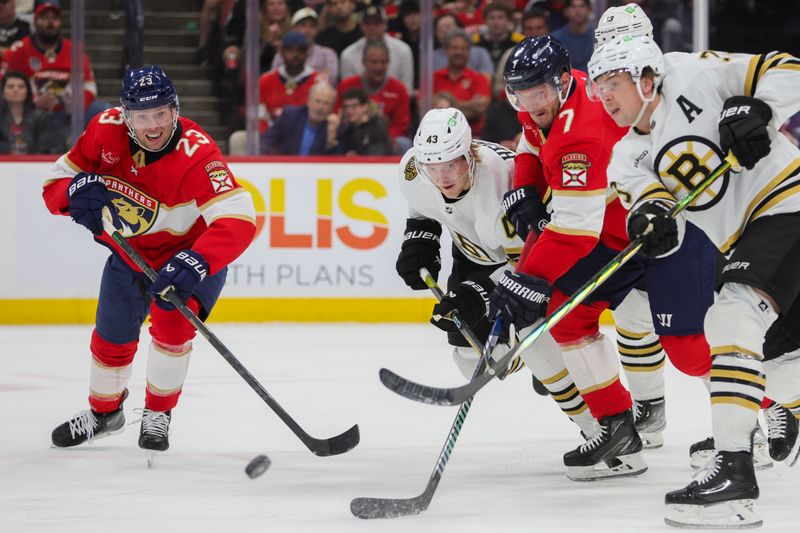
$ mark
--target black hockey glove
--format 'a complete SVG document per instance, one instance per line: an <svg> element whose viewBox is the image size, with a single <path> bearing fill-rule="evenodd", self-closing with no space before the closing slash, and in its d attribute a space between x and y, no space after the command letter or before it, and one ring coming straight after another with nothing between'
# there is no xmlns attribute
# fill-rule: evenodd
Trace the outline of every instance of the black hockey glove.
<svg viewBox="0 0 800 533"><path fill-rule="evenodd" d="M465 325L474 330L481 319L486 318L489 306L489 291L494 286L489 279L480 283L469 280L462 282L449 291L441 301L434 306L432 313L431 324L444 331L457 331L457 327L452 320L452 313L455 309Z"/></svg>
<svg viewBox="0 0 800 533"><path fill-rule="evenodd" d="M535 187L531 186L523 186L505 193L502 204L508 218L514 226L517 232L523 240L527 239L528 233L532 230L538 235L543 231L544 227L550 220L550 216L541 200Z"/></svg>
<svg viewBox="0 0 800 533"><path fill-rule="evenodd" d="M503 274L494 290L490 295L490 305L489 316L493 318L499 310L502 314L504 329L508 329L512 323L518 331L529 326L546 315L551 293L551 287L546 280L519 272L513 273L507 270ZM505 339L501 338L501 343Z"/></svg>
<svg viewBox="0 0 800 533"><path fill-rule="evenodd" d="M184 303L188 300L196 286L205 278L209 270L208 264L200 254L192 250L187 249L177 253L158 271L158 275L150 287L150 292L158 306L166 310L171 310L175 307L163 297L169 287L173 287L176 294Z"/></svg>
<svg viewBox="0 0 800 533"><path fill-rule="evenodd" d="M675 218L666 216L670 206L658 201L651 201L643 204L630 214L627 224L627 231L629 238L633 240L643 236L643 244L639 251L644 257L653 258L666 254L679 245L679 235L677 222ZM654 229L645 235L643 235L651 223Z"/></svg>
<svg viewBox="0 0 800 533"><path fill-rule="evenodd" d="M102 214L102 207L108 207L113 219L115 227L121 227L116 209L112 203L112 199L106 187L103 177L94 173L80 172L73 177L68 188L69 208L70 217L77 223L89 229L94 235L98 236L103 233Z"/></svg>
<svg viewBox="0 0 800 533"><path fill-rule="evenodd" d="M718 124L720 139L720 147L725 155L731 151L741 165L749 170L754 168L757 162L770 152L770 142L767 125L772 118L772 111L768 104L758 99L745 96L734 96L726 100Z"/></svg>
<svg viewBox="0 0 800 533"><path fill-rule="evenodd" d="M407 222L403 243L396 264L396 270L400 276L409 287L415 290L425 290L427 286L420 277L419 270L424 267L430 272L434 279L438 279L438 275L441 268L440 247L441 226L438 222L428 219L410 219Z"/></svg>

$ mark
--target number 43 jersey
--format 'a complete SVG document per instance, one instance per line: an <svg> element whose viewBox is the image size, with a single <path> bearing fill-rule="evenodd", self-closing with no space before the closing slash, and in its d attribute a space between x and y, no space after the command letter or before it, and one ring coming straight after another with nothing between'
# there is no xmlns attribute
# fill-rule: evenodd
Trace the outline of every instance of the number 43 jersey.
<svg viewBox="0 0 800 533"><path fill-rule="evenodd" d="M719 146L718 121L726 99L736 95L754 97L766 102L773 111L772 127L768 128L771 141L771 152L752 169L737 173L729 172L719 178L684 211L687 219L703 230L723 253L734 248L747 224L762 216L800 212L800 152L776 128L800 108L797 90L800 85L800 60L789 55L774 52L762 55L731 54L707 51L699 54L669 53L664 56L666 70L662 87L661 100L651 117L651 133L642 135L632 128L614 148L608 174L609 180L626 207L634 208L641 202L657 199L673 202L684 197L723 161L724 155Z"/></svg>
<svg viewBox="0 0 800 533"><path fill-rule="evenodd" d="M408 203L410 218L424 218L437 221L449 230L455 246L472 262L482 265L499 265L516 260L522 249L523 242L506 216L501 204L504 193L510 190L514 171L514 152L494 143L475 141L476 150L472 185L468 192L456 200L447 200L430 180L418 174L412 147L402 159L399 169L399 186Z"/></svg>
<svg viewBox="0 0 800 533"><path fill-rule="evenodd" d="M103 175L114 206L124 226L122 232L137 251L155 268L160 268L175 252L190 248L199 253L208 261L211 272L215 273L231 262L246 249L255 234L255 212L251 195L236 182L216 144L195 122L179 116L176 132L166 146L159 152L147 152L131 139L124 121L121 108L114 108L100 114L92 120L73 148L55 163L44 185L43 197L48 208L53 214L69 215L68 187L73 176L82 171ZM97 240L115 250L118 246L104 233ZM139 269L129 261L131 268Z"/></svg>

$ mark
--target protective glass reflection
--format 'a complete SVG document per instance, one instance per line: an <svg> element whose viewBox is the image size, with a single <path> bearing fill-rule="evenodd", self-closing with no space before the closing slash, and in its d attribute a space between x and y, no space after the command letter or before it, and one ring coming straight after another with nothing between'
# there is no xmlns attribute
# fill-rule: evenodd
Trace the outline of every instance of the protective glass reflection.
<svg viewBox="0 0 800 533"><path fill-rule="evenodd" d="M599 76L598 79L590 82L587 81L586 87L587 95L592 101L601 101L605 95L613 95L621 88L633 83L628 71L624 69L620 69Z"/></svg>
<svg viewBox="0 0 800 533"><path fill-rule="evenodd" d="M159 108L143 110L131 110L129 113L129 119L134 129L143 129L163 127L171 125L173 120L171 108L167 105Z"/></svg>
<svg viewBox="0 0 800 533"><path fill-rule="evenodd" d="M544 83L525 90L515 91L506 86L506 95L510 104L515 110L520 111L536 112L549 105L558 99L558 91L552 83Z"/></svg>

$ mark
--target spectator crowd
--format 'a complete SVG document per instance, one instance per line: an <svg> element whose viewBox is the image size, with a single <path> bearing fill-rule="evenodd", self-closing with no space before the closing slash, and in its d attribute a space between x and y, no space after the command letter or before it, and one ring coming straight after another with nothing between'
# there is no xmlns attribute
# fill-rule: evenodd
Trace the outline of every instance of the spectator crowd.
<svg viewBox="0 0 800 533"><path fill-rule="evenodd" d="M400 155L410 147L419 116L420 29L423 17L418 0L260 0L258 63L259 126L261 154L289 155ZM516 149L521 129L514 109L507 103L502 73L511 51L522 39L550 33L569 49L574 69L584 70L593 48L594 13L591 0L434 0L433 107L458 107L468 119L475 137ZM72 99L71 40L62 36L62 10L58 0L0 0L0 154L62 153L68 148ZM220 113L228 129L230 154L245 154L244 59L246 0L203 0L198 19L198 45L194 62L203 65L222 103ZM653 21L655 37L665 51L691 50L691 2L687 0L608 0L606 7L636 1ZM88 120L111 105L98 100L96 83L89 59L84 53L83 113ZM785 126L786 135L800 134L796 119ZM117 4L136 4L141 13L141 0L117 0Z"/></svg>

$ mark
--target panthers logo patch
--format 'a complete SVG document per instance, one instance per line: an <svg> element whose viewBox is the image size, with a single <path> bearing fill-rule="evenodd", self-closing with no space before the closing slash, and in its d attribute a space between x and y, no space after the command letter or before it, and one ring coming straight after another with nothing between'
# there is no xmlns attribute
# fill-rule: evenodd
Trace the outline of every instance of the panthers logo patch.
<svg viewBox="0 0 800 533"><path fill-rule="evenodd" d="M404 171L404 176L405 180L410 181L416 178L418 174L418 172L415 161L415 157L411 157L406 164Z"/></svg>
<svg viewBox="0 0 800 533"><path fill-rule="evenodd" d="M224 169L214 170L208 173L214 192L217 194L229 191L235 188L233 181L228 171Z"/></svg>
<svg viewBox="0 0 800 533"><path fill-rule="evenodd" d="M127 236L134 236L144 234L154 223L158 210L159 204L157 200L124 182L112 176L104 176L107 188L112 198L112 203L116 209L118 215L123 224L122 233Z"/></svg>
<svg viewBox="0 0 800 533"><path fill-rule="evenodd" d="M588 169L591 165L586 155L581 153L571 153L561 157L562 173L562 186L571 188L582 187L586 187L587 183Z"/></svg>

